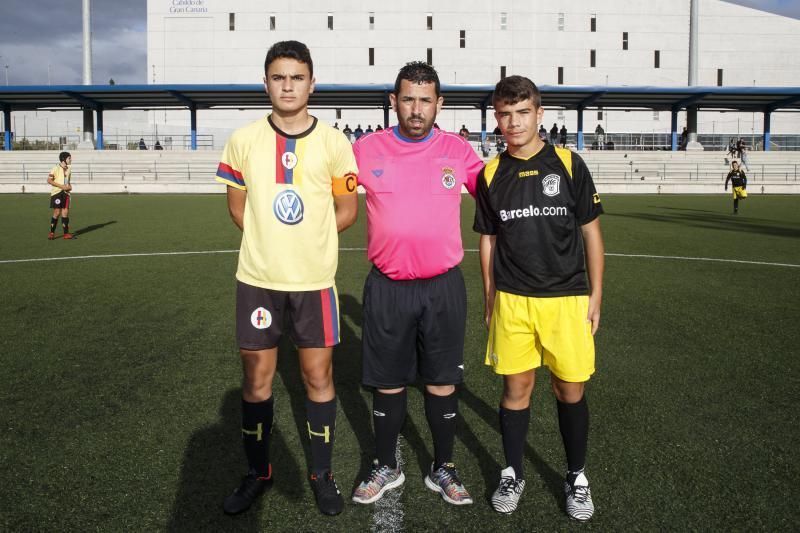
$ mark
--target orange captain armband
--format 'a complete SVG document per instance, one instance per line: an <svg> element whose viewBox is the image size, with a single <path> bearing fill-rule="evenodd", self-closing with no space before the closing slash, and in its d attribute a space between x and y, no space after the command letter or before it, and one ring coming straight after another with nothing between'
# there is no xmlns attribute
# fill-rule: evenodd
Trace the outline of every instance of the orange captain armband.
<svg viewBox="0 0 800 533"><path fill-rule="evenodd" d="M355 193L358 184L356 174L352 173L348 173L343 177L336 177L332 178L332 187L333 195L336 196L351 194Z"/></svg>

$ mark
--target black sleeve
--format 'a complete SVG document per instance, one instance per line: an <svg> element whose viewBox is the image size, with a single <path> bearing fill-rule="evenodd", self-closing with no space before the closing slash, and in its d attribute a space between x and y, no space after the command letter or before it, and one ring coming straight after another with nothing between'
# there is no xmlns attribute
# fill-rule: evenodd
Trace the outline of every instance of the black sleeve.
<svg viewBox="0 0 800 533"><path fill-rule="evenodd" d="M473 228L474 231L483 235L495 235L497 232L497 223L496 214L491 207L488 186L484 177L485 167L479 173L477 177L476 190L476 207Z"/></svg>
<svg viewBox="0 0 800 533"><path fill-rule="evenodd" d="M741 172L741 176L743 180L743 188L746 189L747 183L747 178L745 173L743 172Z"/></svg>
<svg viewBox="0 0 800 533"><path fill-rule="evenodd" d="M599 194L597 192L590 172L584 161L577 154L573 153L573 176L576 186L576 219L581 226L589 223L604 212L602 206Z"/></svg>
<svg viewBox="0 0 800 533"><path fill-rule="evenodd" d="M731 178L732 172L729 172L726 178L724 188L727 189L728 184Z"/></svg>

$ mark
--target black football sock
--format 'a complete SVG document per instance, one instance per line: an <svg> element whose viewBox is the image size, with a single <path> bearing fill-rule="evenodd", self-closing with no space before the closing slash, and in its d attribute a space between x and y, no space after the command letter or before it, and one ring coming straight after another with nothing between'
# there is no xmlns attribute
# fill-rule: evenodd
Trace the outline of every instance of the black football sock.
<svg viewBox="0 0 800 533"><path fill-rule="evenodd" d="M242 400L242 439L250 471L260 478L271 478L271 469L269 463L269 445L273 420L273 396L264 401L253 403Z"/></svg>
<svg viewBox="0 0 800 533"><path fill-rule="evenodd" d="M734 210L738 210L738 203L739 203L738 199L735 199L733 203L734 207Z"/></svg>
<svg viewBox="0 0 800 533"><path fill-rule="evenodd" d="M50 227L50 233L54 233L57 225L58 219L58 217L53 217L51 218Z"/></svg>
<svg viewBox="0 0 800 533"><path fill-rule="evenodd" d="M559 426L563 441L566 454L569 472L577 475L585 466L589 427L589 412L585 395L579 402L570 404L557 401Z"/></svg>
<svg viewBox="0 0 800 533"><path fill-rule="evenodd" d="M530 407L518 410L512 410L500 406L499 411L499 415L503 446L507 466L512 466L516 475L516 479L524 479L523 460L523 451L529 427L530 413Z"/></svg>
<svg viewBox="0 0 800 533"><path fill-rule="evenodd" d="M458 410L458 399L456 391L446 396L437 396L426 391L424 398L426 416L432 435L434 447L434 469L444 464L452 462L452 456Z"/></svg>
<svg viewBox="0 0 800 533"><path fill-rule="evenodd" d="M307 427L310 441L312 465L312 474L319 476L326 472L331 471L332 453L334 442L336 412L337 402L336 398L326 402L315 402L307 398L306 403Z"/></svg>
<svg viewBox="0 0 800 533"><path fill-rule="evenodd" d="M407 403L407 392L405 388L402 392L391 394L385 394L376 390L373 394L373 422L376 444L376 453L379 464L388 466L392 468L397 468L396 455L396 449L398 437L406 417Z"/></svg>
<svg viewBox="0 0 800 533"><path fill-rule="evenodd" d="M62 217L62 224L65 235L67 233L69 233L69 217Z"/></svg>

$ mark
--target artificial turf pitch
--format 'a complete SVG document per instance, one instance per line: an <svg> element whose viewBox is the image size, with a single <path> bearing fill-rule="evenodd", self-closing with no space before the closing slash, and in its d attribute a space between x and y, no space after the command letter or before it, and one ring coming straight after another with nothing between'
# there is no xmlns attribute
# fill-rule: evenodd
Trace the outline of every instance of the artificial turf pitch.
<svg viewBox="0 0 800 533"><path fill-rule="evenodd" d="M423 486L432 451L419 388L409 393L409 417L400 440L407 481L394 505L360 506L348 501L352 489L366 469L373 450L369 393L360 388L361 287L369 267L364 251L341 251L337 280L342 318L342 343L335 351L334 371L339 401L334 468L347 504L342 515L330 519L317 513L306 477L308 452L298 361L289 343L284 346L275 383L276 413L272 449L275 486L253 510L236 518L223 515L220 504L245 471L239 436L240 365L234 338L235 253L112 257L0 264L0 530L363 531L398 527L405 531L640 530L789 530L794 528L798 430L800 282L800 197L752 195L733 217L729 196L605 196L602 223L608 254L601 328L597 336L597 371L588 387L591 423L587 471L598 511L587 525L572 524L564 514L561 478L565 464L547 371L540 369L525 457L528 483L518 511L501 517L488 506L503 460L496 412L502 381L483 365L482 295L477 253L468 252L462 265L469 296L466 366L454 460L476 504L455 509ZM97 255L221 251L238 249L239 236L227 217L224 196L76 196L71 215L76 241L46 241L49 212L45 195L0 195L1 260ZM341 236L342 248L365 247L364 209L356 226ZM477 248L477 237L470 231L473 203L465 197L463 222L465 248ZM794 265L699 261L686 258L713 258ZM637 254L684 258L630 257Z"/></svg>

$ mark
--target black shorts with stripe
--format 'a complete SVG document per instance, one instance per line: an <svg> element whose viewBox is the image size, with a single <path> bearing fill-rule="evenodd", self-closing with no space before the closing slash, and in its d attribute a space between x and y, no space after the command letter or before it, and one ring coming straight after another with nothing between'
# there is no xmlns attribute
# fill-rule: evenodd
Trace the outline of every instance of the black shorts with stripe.
<svg viewBox="0 0 800 533"><path fill-rule="evenodd" d="M70 202L70 196L66 191L62 191L50 197L50 208L57 209L68 209Z"/></svg>
<svg viewBox="0 0 800 533"><path fill-rule="evenodd" d="M239 347L248 350L260 350L273 348L277 346L284 332L288 332L296 346L300 348L318 348L334 346L340 342L339 323L338 296L335 286L326 289L309 291L280 291L256 287L237 281L236 316L236 336Z"/></svg>
<svg viewBox="0 0 800 533"><path fill-rule="evenodd" d="M373 267L365 283L363 301L362 353L363 357L362 382L367 386L385 389L401 387L415 382L418 377L426 384L441 385L458 384L463 381L464 360L463 356L466 319L466 290L463 276L458 266L440 275L427 279L395 281L389 278Z"/></svg>

